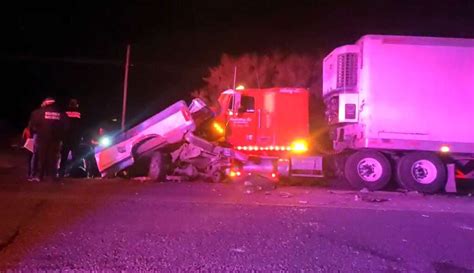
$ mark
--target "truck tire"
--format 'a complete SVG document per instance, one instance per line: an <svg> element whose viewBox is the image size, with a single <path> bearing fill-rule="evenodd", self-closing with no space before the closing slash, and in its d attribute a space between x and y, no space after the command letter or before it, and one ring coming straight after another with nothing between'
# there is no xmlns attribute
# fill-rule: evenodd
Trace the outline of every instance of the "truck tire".
<svg viewBox="0 0 474 273"><path fill-rule="evenodd" d="M344 175L346 179L354 188L359 189L366 188L371 191L384 189L389 184L391 177L392 170L391 169L391 165L388 159L381 153L377 151L366 150L362 151L359 151L349 156L345 162L344 171Z"/></svg>
<svg viewBox="0 0 474 273"><path fill-rule="evenodd" d="M410 153L402 157L399 161L397 167L397 179L399 184L403 186L408 190L415 190L424 193L432 194L438 192L443 189L447 181L447 171L445 165L442 161L436 154L427 152L413 152L415 153Z"/></svg>
<svg viewBox="0 0 474 273"><path fill-rule="evenodd" d="M150 159L148 174L149 177L154 181L161 182L165 180L166 176L166 166L165 157L162 152L156 151L151 154Z"/></svg>

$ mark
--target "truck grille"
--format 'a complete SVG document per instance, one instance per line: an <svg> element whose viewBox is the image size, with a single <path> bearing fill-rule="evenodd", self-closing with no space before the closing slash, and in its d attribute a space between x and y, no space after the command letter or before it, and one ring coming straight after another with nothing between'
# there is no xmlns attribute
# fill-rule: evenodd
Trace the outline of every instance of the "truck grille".
<svg viewBox="0 0 474 273"><path fill-rule="evenodd" d="M354 88L357 83L357 53L346 53L338 55L337 60L337 88L347 89L348 88Z"/></svg>

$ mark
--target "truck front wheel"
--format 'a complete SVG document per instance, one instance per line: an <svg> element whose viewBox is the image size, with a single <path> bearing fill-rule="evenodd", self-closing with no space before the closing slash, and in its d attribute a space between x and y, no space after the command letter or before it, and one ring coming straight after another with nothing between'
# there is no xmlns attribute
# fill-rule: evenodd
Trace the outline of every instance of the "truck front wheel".
<svg viewBox="0 0 474 273"><path fill-rule="evenodd" d="M354 188L359 189L366 188L370 190L380 190L387 186L391 178L391 166L389 161L381 152L366 150L364 151L359 151L349 156L345 162L344 171L344 175L346 179Z"/></svg>
<svg viewBox="0 0 474 273"><path fill-rule="evenodd" d="M150 159L148 175L153 181L161 182L165 180L166 176L166 162L164 154L158 151L151 153Z"/></svg>
<svg viewBox="0 0 474 273"><path fill-rule="evenodd" d="M447 179L447 171L444 164L436 154L425 152L415 152L403 156L399 161L397 167L397 178L400 184L407 188L409 190L414 190L425 193L435 193L441 190L445 186Z"/></svg>

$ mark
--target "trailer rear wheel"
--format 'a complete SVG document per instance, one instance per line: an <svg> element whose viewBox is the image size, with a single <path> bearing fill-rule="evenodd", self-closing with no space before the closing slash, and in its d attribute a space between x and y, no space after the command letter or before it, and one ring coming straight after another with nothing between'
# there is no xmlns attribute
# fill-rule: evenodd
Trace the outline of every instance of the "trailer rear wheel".
<svg viewBox="0 0 474 273"><path fill-rule="evenodd" d="M415 152L403 156L398 163L397 168L397 179L399 180L399 184L404 186L409 190L414 190L425 193L435 193L443 189L447 180L447 171L445 165L437 155L429 152Z"/></svg>
<svg viewBox="0 0 474 273"><path fill-rule="evenodd" d="M344 171L345 177L352 186L357 189L366 188L370 190L380 190L387 186L391 178L391 166L389 161L381 152L367 150L365 151L359 151L349 156L345 162Z"/></svg>
<svg viewBox="0 0 474 273"><path fill-rule="evenodd" d="M166 162L164 154L158 151L151 153L150 159L148 175L153 181L157 181L160 182L165 180L166 176Z"/></svg>

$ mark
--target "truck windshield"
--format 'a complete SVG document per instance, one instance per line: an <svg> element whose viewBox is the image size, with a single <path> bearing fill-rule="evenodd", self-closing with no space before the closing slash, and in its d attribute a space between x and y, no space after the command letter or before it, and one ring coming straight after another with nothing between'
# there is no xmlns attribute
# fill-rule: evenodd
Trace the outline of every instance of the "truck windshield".
<svg viewBox="0 0 474 273"><path fill-rule="evenodd" d="M241 105L239 111L239 112L243 112L250 113L255 112L255 98L251 96L242 96L241 99ZM233 97L234 99L233 95L230 99L228 107L229 110L232 110L233 102Z"/></svg>

